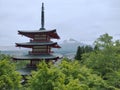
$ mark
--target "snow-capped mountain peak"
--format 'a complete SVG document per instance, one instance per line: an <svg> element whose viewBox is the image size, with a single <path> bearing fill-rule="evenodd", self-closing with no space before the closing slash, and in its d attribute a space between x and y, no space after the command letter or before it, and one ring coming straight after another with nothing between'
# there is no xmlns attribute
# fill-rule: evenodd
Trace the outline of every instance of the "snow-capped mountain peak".
<svg viewBox="0 0 120 90"><path fill-rule="evenodd" d="M64 45L66 43L77 43L78 41L74 39L71 38L63 41Z"/></svg>

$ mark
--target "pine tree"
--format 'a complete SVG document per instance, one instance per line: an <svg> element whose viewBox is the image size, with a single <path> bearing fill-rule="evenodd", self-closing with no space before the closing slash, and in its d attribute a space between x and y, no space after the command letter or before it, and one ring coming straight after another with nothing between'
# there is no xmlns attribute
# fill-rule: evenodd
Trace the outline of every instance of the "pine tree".
<svg viewBox="0 0 120 90"><path fill-rule="evenodd" d="M82 52L82 49L79 45L77 51L77 52L75 56L76 61L77 60L81 60L82 54L81 56Z"/></svg>

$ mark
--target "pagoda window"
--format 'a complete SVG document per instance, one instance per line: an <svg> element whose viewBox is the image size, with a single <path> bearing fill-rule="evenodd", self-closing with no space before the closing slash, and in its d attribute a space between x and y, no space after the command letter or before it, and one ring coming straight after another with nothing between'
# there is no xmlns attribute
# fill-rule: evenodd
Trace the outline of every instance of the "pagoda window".
<svg viewBox="0 0 120 90"><path fill-rule="evenodd" d="M42 51L47 51L47 49L33 49L33 51L39 51L44 52Z"/></svg>
<svg viewBox="0 0 120 90"><path fill-rule="evenodd" d="M32 52L41 52L48 53L48 46L34 46Z"/></svg>
<svg viewBox="0 0 120 90"><path fill-rule="evenodd" d="M33 49L43 48L47 48L47 46L34 46Z"/></svg>
<svg viewBox="0 0 120 90"><path fill-rule="evenodd" d="M34 38L35 41L46 41L47 39L47 35L43 34L39 35L35 35Z"/></svg>

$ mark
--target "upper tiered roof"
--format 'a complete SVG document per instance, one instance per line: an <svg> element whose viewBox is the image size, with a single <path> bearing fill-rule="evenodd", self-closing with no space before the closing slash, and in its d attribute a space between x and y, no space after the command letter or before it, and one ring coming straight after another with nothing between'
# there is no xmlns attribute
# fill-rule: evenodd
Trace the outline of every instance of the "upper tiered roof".
<svg viewBox="0 0 120 90"><path fill-rule="evenodd" d="M52 30L41 30L27 31L20 31L19 29L18 34L20 34L26 36L30 38L34 38L34 35L37 34L45 34L51 37L51 38L60 39L60 38L57 33L56 30L56 29Z"/></svg>

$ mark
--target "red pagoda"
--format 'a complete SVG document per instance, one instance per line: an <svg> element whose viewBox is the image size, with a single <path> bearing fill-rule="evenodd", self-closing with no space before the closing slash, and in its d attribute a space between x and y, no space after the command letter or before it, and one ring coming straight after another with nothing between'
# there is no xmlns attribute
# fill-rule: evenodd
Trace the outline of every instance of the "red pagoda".
<svg viewBox="0 0 120 90"><path fill-rule="evenodd" d="M31 39L30 40L29 42L21 43L16 43L16 47L31 48L31 52L30 50L27 55L16 56L12 58L17 61L24 60L28 60L29 62L30 63L26 65L26 70L25 68L19 71L23 73L21 74L24 75L31 73L27 70L30 70L36 68L36 64L38 64L41 60L45 60L46 62L50 62L50 61L54 62L58 60L59 58L59 56L54 55L52 50L51 52L52 47L53 48L60 48L60 46L56 43L58 42L54 42L50 40L53 39L60 39L60 38L57 33L56 30L57 29L51 30L46 30L44 27L44 3L42 3L41 19L41 28L39 30L29 31L18 31L18 34L25 36Z"/></svg>

